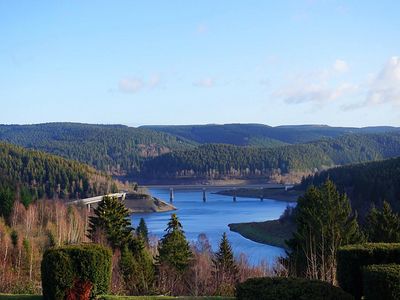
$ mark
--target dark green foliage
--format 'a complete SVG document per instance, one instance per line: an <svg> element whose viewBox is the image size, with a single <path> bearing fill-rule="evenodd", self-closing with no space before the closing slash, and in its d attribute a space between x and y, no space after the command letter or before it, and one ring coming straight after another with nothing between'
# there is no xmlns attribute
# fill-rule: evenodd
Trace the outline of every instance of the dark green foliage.
<svg viewBox="0 0 400 300"><path fill-rule="evenodd" d="M400 158L395 158L382 161L365 163L335 168L324 171L314 176L304 179L300 188L304 189L310 185L318 185L322 183L328 178L333 181L341 192L346 192L351 200L353 209L357 210L362 220L363 220L372 205L379 208L382 207L384 199L389 202L394 211L400 212ZM388 149L394 150L393 144L388 143Z"/></svg>
<svg viewBox="0 0 400 300"><path fill-rule="evenodd" d="M394 264L387 265L371 265L363 268L363 277L364 299L368 300L379 299L392 300L396 300L400 299L400 265Z"/></svg>
<svg viewBox="0 0 400 300"><path fill-rule="evenodd" d="M124 246L121 252L120 269L125 282L125 288L130 295L149 295L152 291L155 275L153 261L152 257L145 247L141 238L134 238L129 245Z"/></svg>
<svg viewBox="0 0 400 300"><path fill-rule="evenodd" d="M366 222L366 231L368 238L369 242L400 242L400 216L392 211L390 204L388 202L384 201L382 210L379 210L374 207L369 211L371 212L367 215Z"/></svg>
<svg viewBox="0 0 400 300"><path fill-rule="evenodd" d="M206 125L192 125L158 126L142 126L145 128L168 133L201 143L220 143L238 145L242 146L247 145L273 146L282 143L287 143L291 144L308 142L328 137L336 137L347 134L360 133L375 133L382 132L397 131L399 128L389 127L371 127L361 128L339 127L332 127L320 125L277 126L273 127L261 124L225 124L221 125L215 124L210 124Z"/></svg>
<svg viewBox="0 0 400 300"><path fill-rule="evenodd" d="M149 242L148 237L148 229L146 224L144 218L141 218L138 226L136 230L136 234L141 237L146 244L150 243Z"/></svg>
<svg viewBox="0 0 400 300"><path fill-rule="evenodd" d="M180 148L190 147L191 143L179 138L164 133L156 132L146 129L132 128L121 125L98 125L71 123L46 123L48 124L26 125L0 125L0 140L62 156L66 158L73 159L90 165L100 170L119 174L130 173L139 169L141 161L145 158L155 156L173 150Z"/></svg>
<svg viewBox="0 0 400 300"><path fill-rule="evenodd" d="M213 261L214 266L217 277L223 282L225 278L234 280L237 276L238 270L234 258L233 252L230 244L228 240L225 231L220 242L218 251L215 253Z"/></svg>
<svg viewBox="0 0 400 300"><path fill-rule="evenodd" d="M340 248L337 254L337 277L340 287L354 295L356 299L361 299L363 288L363 282L362 269L364 266L376 264L389 264L393 263L400 264L400 243L364 243L366 244L348 245Z"/></svg>
<svg viewBox="0 0 400 300"><path fill-rule="evenodd" d="M41 198L53 198L72 199L89 197L109 193L112 181L111 177L105 175L86 165L77 162L41 152L26 149L16 146L0 142L0 211L4 211L5 215L8 215L13 204L14 199L18 195L24 205L27 206L34 200Z"/></svg>
<svg viewBox="0 0 400 300"><path fill-rule="evenodd" d="M94 215L89 217L89 231L88 237L93 241L100 241L102 236L98 236L104 234L110 246L114 249L123 247L131 242L133 235L132 236L133 229L129 218L130 214L129 210L125 206L123 202L114 197L105 196L94 211Z"/></svg>
<svg viewBox="0 0 400 300"><path fill-rule="evenodd" d="M71 289L76 281L89 282L93 284L91 295L91 299L95 299L96 295L105 294L109 288L111 277L111 251L98 245L92 244L75 246L67 246L59 248L54 248L47 250L44 254L41 267L43 295L45 300L63 300L68 289Z"/></svg>
<svg viewBox="0 0 400 300"><path fill-rule="evenodd" d="M351 300L353 297L337 287L325 282L314 280L310 280L299 278L265 277L267 278L252 278L238 285L236 291L237 300L295 300Z"/></svg>
<svg viewBox="0 0 400 300"><path fill-rule="evenodd" d="M177 217L176 214L172 214L169 222L165 231L167 232L163 237L160 242L158 247L159 253L157 260L158 264L165 264L173 268L177 271L182 273L186 270L189 264L192 254L187 240L182 229L182 226Z"/></svg>
<svg viewBox="0 0 400 300"><path fill-rule="evenodd" d="M328 180L319 188L311 187L306 191L305 195L299 198L298 203L295 209L294 216L297 229L291 240L287 242L290 249L288 256L292 273L296 276L322 280L334 283L336 271L336 252L340 246L361 241L361 236L355 216L353 215L349 201L345 194L340 194L333 183Z"/></svg>
<svg viewBox="0 0 400 300"><path fill-rule="evenodd" d="M6 220L9 217L12 211L13 206L14 202L14 193L10 187L1 186L1 182L0 184L0 217L4 217Z"/></svg>
<svg viewBox="0 0 400 300"><path fill-rule="evenodd" d="M391 133L389 134L352 135L343 136L335 139L326 139L305 144L291 145L271 148L259 147L242 147L230 145L218 144L203 145L194 149L176 151L162 155L153 159L145 161L142 168L141 175L150 178L183 178L187 177L210 178L239 177L263 177L270 176L272 172L286 174L294 171L311 172L333 166L388 158L400 155L400 133Z"/></svg>

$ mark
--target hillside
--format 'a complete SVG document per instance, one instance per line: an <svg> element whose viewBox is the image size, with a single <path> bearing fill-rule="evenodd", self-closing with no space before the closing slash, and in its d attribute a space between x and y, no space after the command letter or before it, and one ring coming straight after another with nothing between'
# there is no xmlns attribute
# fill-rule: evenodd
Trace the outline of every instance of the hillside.
<svg viewBox="0 0 400 300"><path fill-rule="evenodd" d="M15 198L20 198L25 205L36 199L47 198L73 199L82 198L105 194L111 192L115 192L117 189L116 183L108 176L97 171L91 167L77 162L41 152L32 150L28 150L21 147L0 142L0 213L3 214L6 209L4 205L8 200L11 205Z"/></svg>
<svg viewBox="0 0 400 300"><path fill-rule="evenodd" d="M150 130L144 129L133 128L121 125L96 125L73 123L45 123L47 124L27 125L0 125L0 140L25 147L43 151L79 161L90 165L99 170L107 171L112 174L121 175L138 170L143 159L156 156L178 149L186 149L191 147L192 143L180 138L175 137L165 133L155 132Z"/></svg>
<svg viewBox="0 0 400 300"><path fill-rule="evenodd" d="M386 160L345 166L330 169L304 179L297 189L304 189L311 184L315 185L319 185L325 181L328 177L335 183L340 191L347 193L351 200L353 209L357 210L358 214L363 218L373 204L381 208L383 200L387 200L392 206L394 210L400 212L400 157Z"/></svg>
<svg viewBox="0 0 400 300"><path fill-rule="evenodd" d="M248 147L241 147L230 145L212 144L200 146L192 150L178 151L165 154L145 162L142 168L141 177L165 179L170 178L195 178L200 179L237 178L261 178L270 179L274 177L296 173L308 174L334 166L361 162L378 160L393 157L400 155L400 133L389 133L385 134L348 135L333 139L325 139L304 144L290 145L272 148Z"/></svg>
<svg viewBox="0 0 400 300"><path fill-rule="evenodd" d="M399 128L385 126L379 127L367 127L363 128L343 127L332 127L321 125L304 125L282 126L273 127L261 124L226 124L222 125L210 124L208 125L201 125L157 126L146 126L140 127L171 134L203 144L210 143L219 143L236 145L241 146L262 146L273 147L285 144L305 143L329 137L334 138L342 135L354 133L380 133L400 130Z"/></svg>

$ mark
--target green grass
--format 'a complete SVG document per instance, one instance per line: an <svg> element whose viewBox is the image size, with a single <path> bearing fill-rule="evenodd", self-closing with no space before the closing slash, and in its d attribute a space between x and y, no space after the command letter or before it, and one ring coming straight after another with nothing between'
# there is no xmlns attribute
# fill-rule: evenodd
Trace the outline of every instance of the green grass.
<svg viewBox="0 0 400 300"><path fill-rule="evenodd" d="M191 300L232 300L236 298L231 297L197 297L183 296L179 297L161 296L104 296L99 299L106 300L166 300L173 299L186 300L184 299Z"/></svg>
<svg viewBox="0 0 400 300"><path fill-rule="evenodd" d="M282 222L278 220L271 220L273 221L257 222L228 224L231 231L237 232L246 238L260 243L271 245L279 247L286 248L285 240L291 239L292 235L296 228L294 223L287 221Z"/></svg>
<svg viewBox="0 0 400 300"><path fill-rule="evenodd" d="M30 300L41 300L43 299L42 296L38 295L18 295L4 294L0 294L0 300L18 300L20 299L25 300L23 299Z"/></svg>
<svg viewBox="0 0 400 300"><path fill-rule="evenodd" d="M184 299L191 300L232 300L236 298L228 297L180 297L158 296L103 296L98 299L107 300L166 300L175 299L186 300ZM38 295L18 295L0 294L0 300L20 300L18 299L25 300L23 299L30 300L43 300L42 296Z"/></svg>

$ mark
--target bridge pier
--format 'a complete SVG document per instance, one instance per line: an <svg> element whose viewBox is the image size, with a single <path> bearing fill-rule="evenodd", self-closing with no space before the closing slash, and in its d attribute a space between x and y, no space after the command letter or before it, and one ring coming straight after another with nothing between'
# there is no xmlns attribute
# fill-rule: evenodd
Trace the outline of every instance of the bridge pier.
<svg viewBox="0 0 400 300"><path fill-rule="evenodd" d="M174 192L173 188L170 188L170 202L172 203L174 199Z"/></svg>
<svg viewBox="0 0 400 300"><path fill-rule="evenodd" d="M233 195L233 202L236 202L236 196L237 198L236 192L236 188L234 188Z"/></svg>
<svg viewBox="0 0 400 300"><path fill-rule="evenodd" d="M261 188L260 191L260 200L262 203L264 199L263 196L263 188Z"/></svg>
<svg viewBox="0 0 400 300"><path fill-rule="evenodd" d="M206 202L206 190L207 189L203 188L203 202Z"/></svg>
<svg viewBox="0 0 400 300"><path fill-rule="evenodd" d="M91 204L89 204L91 203L87 204L87 209L89 213L91 209Z"/></svg>

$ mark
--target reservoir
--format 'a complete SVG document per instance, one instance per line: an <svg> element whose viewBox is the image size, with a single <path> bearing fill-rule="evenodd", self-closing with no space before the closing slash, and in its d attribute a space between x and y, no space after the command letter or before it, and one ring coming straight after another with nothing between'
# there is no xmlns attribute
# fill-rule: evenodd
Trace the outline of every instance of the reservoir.
<svg viewBox="0 0 400 300"><path fill-rule="evenodd" d="M277 257L286 255L284 249L254 242L243 237L239 234L229 230L228 224L235 223L270 220L277 219L283 212L288 205L292 206L296 203L266 199L262 200L253 198L237 198L235 203L231 196L213 194L222 188L207 187L206 192L206 202L203 202L203 191L200 186L199 188L174 188L174 199L173 204L177 209L177 211L157 213L136 213L132 215L132 223L136 228L141 217L145 219L150 235L154 235L159 238L163 236L168 221L172 213L176 213L182 225L188 240L195 242L201 233L206 234L214 250L216 250L219 242L223 233L226 232L231 243L235 256L244 253L252 264L259 264L262 260L272 264ZM150 188L149 190L152 196L168 201L170 190L167 188Z"/></svg>

